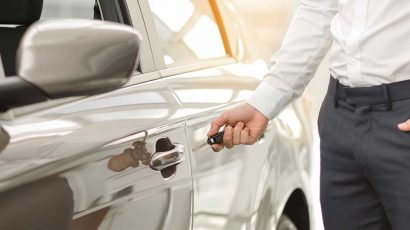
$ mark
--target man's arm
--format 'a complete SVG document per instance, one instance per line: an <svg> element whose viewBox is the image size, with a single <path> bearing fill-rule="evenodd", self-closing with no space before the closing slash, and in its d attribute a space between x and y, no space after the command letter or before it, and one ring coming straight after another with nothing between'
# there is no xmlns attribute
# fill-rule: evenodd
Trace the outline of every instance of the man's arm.
<svg viewBox="0 0 410 230"><path fill-rule="evenodd" d="M213 145L212 147L215 151L219 151L225 146L230 148L238 144L253 144L266 128L269 119L274 117L291 101L301 95L304 89L316 71L318 66L332 43L330 28L331 21L337 12L338 8L338 0L301 0L301 4L296 11L292 21L289 27L280 49L275 55L272 60L272 68L247 102L234 109L225 112L213 121L208 135L211 136L217 133L222 126L226 125L223 145Z"/></svg>
<svg viewBox="0 0 410 230"><path fill-rule="evenodd" d="M337 12L338 5L337 0L301 0L301 4L296 11L285 37L282 46L272 59L272 65L271 69L248 102L270 119L274 118L290 101L300 96L308 83L316 71L321 61L332 43L330 28L331 21Z"/></svg>

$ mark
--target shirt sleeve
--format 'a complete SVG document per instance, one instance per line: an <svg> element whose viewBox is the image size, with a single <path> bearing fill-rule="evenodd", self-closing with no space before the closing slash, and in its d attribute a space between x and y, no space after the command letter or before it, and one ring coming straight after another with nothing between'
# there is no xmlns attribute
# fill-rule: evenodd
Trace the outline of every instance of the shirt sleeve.
<svg viewBox="0 0 410 230"><path fill-rule="evenodd" d="M306 86L316 71L321 61L332 43L332 39L330 31L330 24L338 9L338 0L301 0L301 3L297 9L285 36L281 47L277 53L272 57L272 67L250 98L248 99L248 103L250 104L270 119L274 118L285 106L302 94Z"/></svg>

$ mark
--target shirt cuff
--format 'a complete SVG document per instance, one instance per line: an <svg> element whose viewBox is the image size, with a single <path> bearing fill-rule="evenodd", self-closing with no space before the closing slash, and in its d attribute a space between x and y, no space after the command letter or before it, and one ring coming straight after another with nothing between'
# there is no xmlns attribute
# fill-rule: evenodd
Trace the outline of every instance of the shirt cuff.
<svg viewBox="0 0 410 230"><path fill-rule="evenodd" d="M291 100L287 92L282 91L274 86L273 84L269 82L266 77L259 85L256 89L252 95L247 101L250 105L254 107L260 112L266 116L270 120L277 116L280 112Z"/></svg>

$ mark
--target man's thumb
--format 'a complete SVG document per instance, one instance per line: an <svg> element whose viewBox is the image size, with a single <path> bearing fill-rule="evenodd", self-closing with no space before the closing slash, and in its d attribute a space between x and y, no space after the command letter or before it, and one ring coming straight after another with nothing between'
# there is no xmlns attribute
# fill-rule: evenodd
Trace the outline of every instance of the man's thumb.
<svg viewBox="0 0 410 230"><path fill-rule="evenodd" d="M222 115L218 117L211 122L211 126L209 132L208 131L208 136L212 136L218 133L220 128L226 124L228 120L223 114Z"/></svg>
<svg viewBox="0 0 410 230"><path fill-rule="evenodd" d="M398 124L398 128L402 131L410 131L410 120L407 120L407 121L400 124Z"/></svg>

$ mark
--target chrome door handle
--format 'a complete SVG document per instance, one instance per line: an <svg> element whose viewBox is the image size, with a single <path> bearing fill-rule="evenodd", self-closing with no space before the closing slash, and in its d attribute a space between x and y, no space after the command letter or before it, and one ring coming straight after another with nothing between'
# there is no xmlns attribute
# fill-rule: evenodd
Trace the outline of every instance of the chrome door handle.
<svg viewBox="0 0 410 230"><path fill-rule="evenodd" d="M184 160L185 160L184 151L184 146L180 144L174 144L174 148L168 151L162 152L155 152L150 158L149 164L151 168L152 169L156 171L160 171L171 166L176 165L180 163Z"/></svg>

